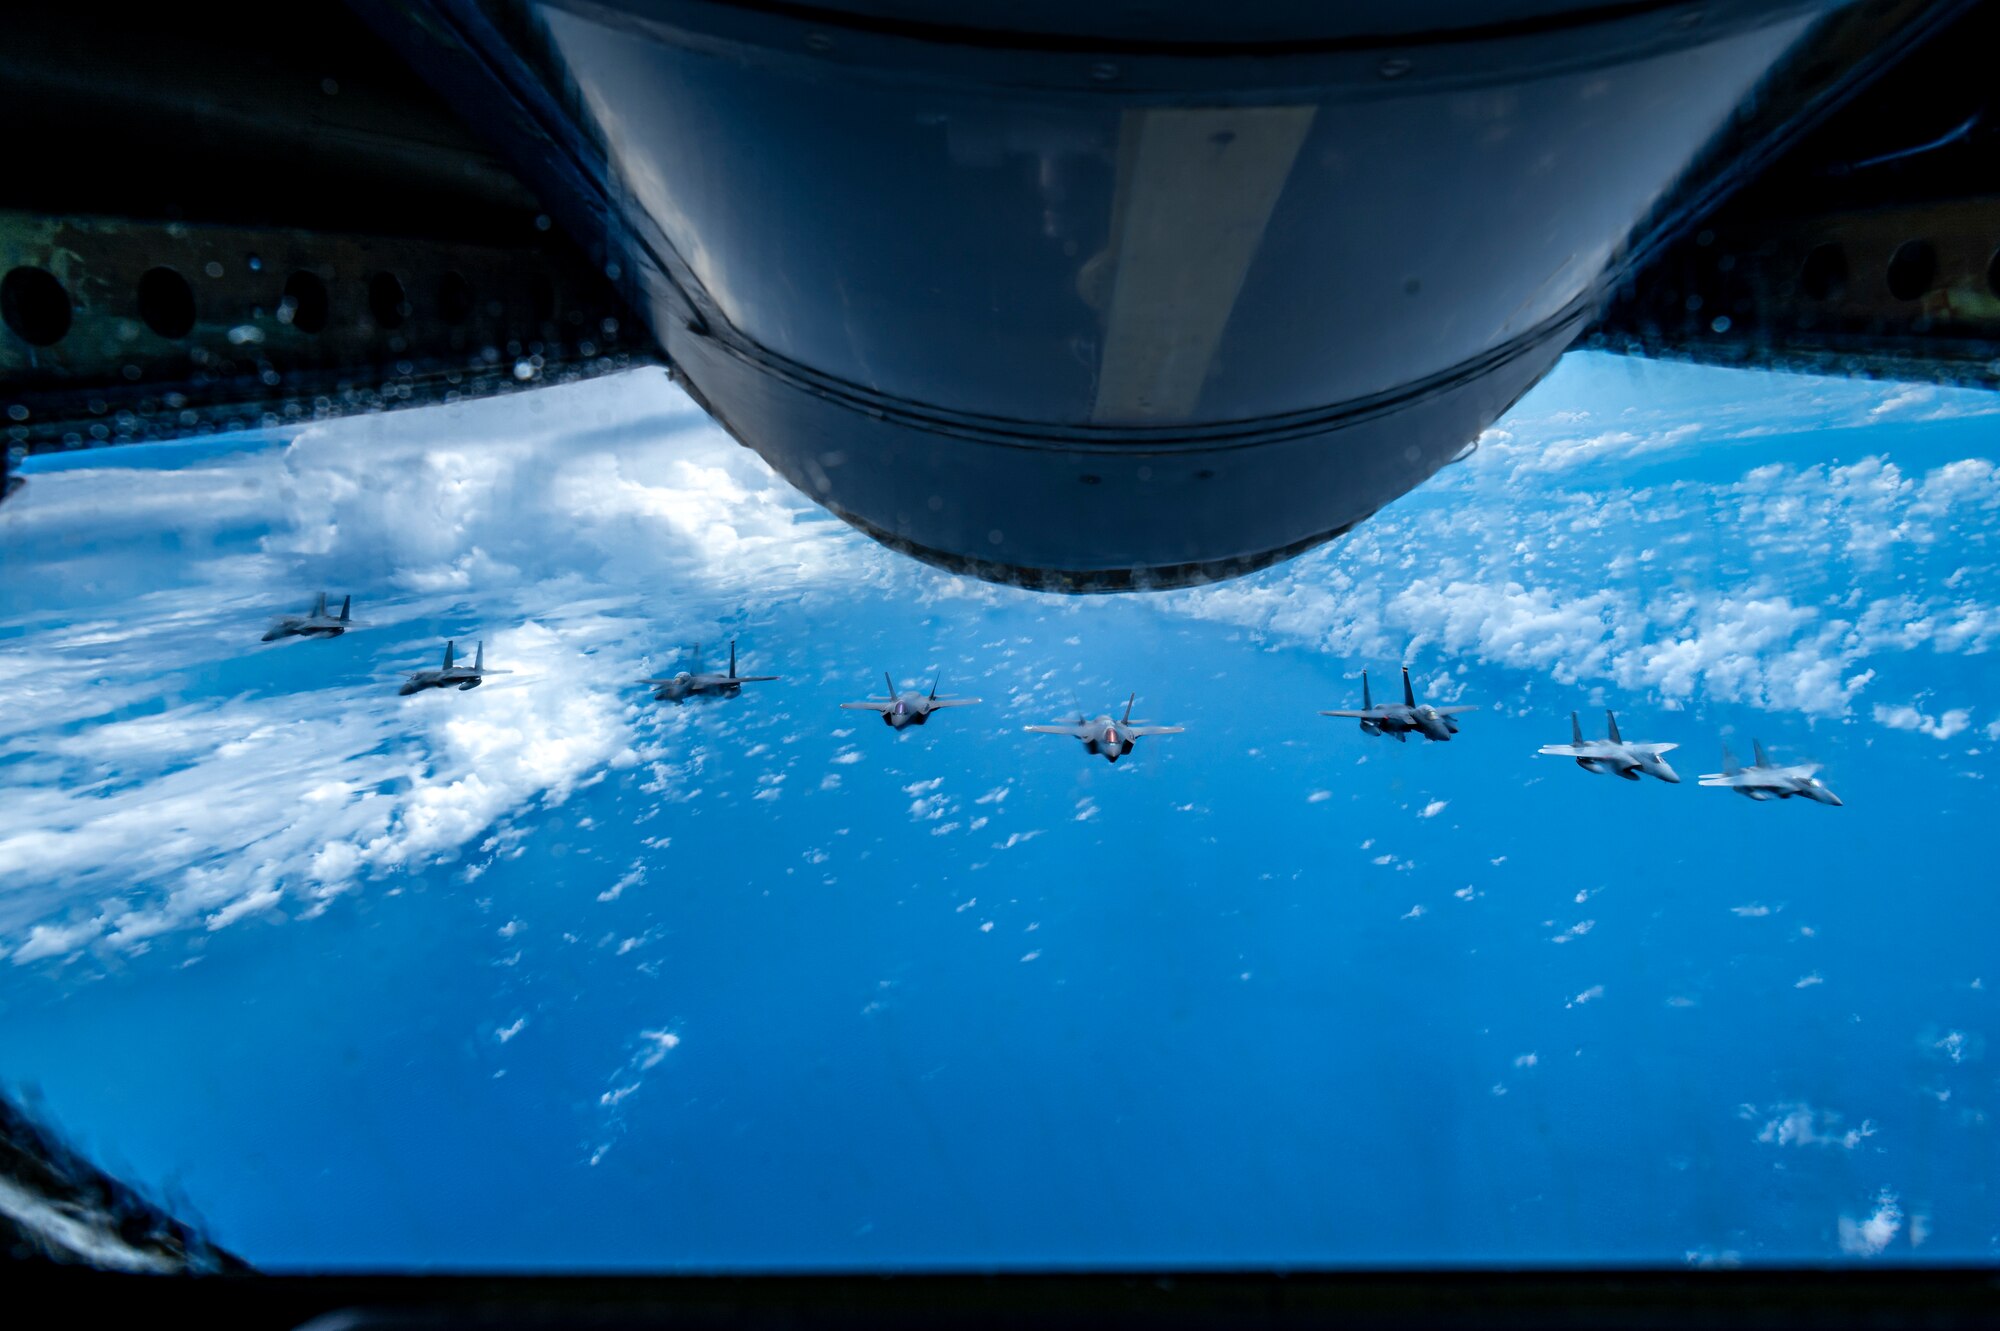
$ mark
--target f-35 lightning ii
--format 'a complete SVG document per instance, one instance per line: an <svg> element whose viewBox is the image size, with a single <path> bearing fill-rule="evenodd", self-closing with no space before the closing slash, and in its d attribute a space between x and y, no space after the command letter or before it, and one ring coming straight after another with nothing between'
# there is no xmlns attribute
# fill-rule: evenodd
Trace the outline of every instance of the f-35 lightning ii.
<svg viewBox="0 0 2000 1331"><path fill-rule="evenodd" d="M488 668L483 665L483 639L477 645L475 660L470 666L455 662L455 641L448 641L441 668L420 670L409 675L399 690L400 695L409 696L431 688L455 688L464 691L478 687L486 675L512 672L496 668Z"/></svg>
<svg viewBox="0 0 2000 1331"><path fill-rule="evenodd" d="M1406 666L1402 671L1403 703L1374 706L1370 693L1367 672L1362 673L1363 707L1358 710L1329 710L1319 713L1324 716L1358 719L1363 732L1372 735L1387 734L1404 743L1409 733L1417 733L1432 741L1448 741L1460 728L1451 718L1456 714L1477 710L1477 705L1456 705L1440 707L1416 704L1408 670Z"/></svg>
<svg viewBox="0 0 2000 1331"><path fill-rule="evenodd" d="M1158 726L1132 722L1131 713L1136 697L1135 693L1129 697L1123 717L1115 721L1107 714L1092 721L1079 716L1076 720L1057 724L1026 726L1025 730L1035 733L1066 735L1081 741L1089 754L1105 756L1112 763L1133 750L1135 739L1146 736L1183 733L1184 726Z"/></svg>
<svg viewBox="0 0 2000 1331"><path fill-rule="evenodd" d="M891 677L885 671L885 679L889 686L887 699L845 703L840 705L843 709L873 711L879 713L884 723L897 731L926 724L930 714L940 709L971 705L981 702L979 698L939 698L937 690L941 675L934 683L928 695L916 690L902 692L897 690Z"/></svg>
<svg viewBox="0 0 2000 1331"><path fill-rule="evenodd" d="M338 617L327 613L327 593L321 592L317 597L313 608L307 615L276 617L270 629L262 636L262 641L271 642L290 637L323 638L335 638L352 628L361 626L350 620L351 595L345 597Z"/></svg>
<svg viewBox="0 0 2000 1331"><path fill-rule="evenodd" d="M730 643L729 666L726 674L684 670L670 677L642 679L639 684L655 689L654 700L680 703L691 697L732 698L738 696L742 684L750 682L767 682L781 678L776 676L741 676L736 673L736 643L733 638ZM701 661L701 647L696 643L691 652L692 663L698 668Z"/></svg>
<svg viewBox="0 0 2000 1331"><path fill-rule="evenodd" d="M1572 743L1564 745L1548 745L1539 749L1537 754L1571 758L1586 771L1611 774L1636 782L1642 772L1665 782L1678 784L1681 779L1661 755L1678 747L1676 743L1629 743L1622 740L1614 713L1607 709L1608 739L1587 741L1583 738L1577 713L1572 712Z"/></svg>
<svg viewBox="0 0 2000 1331"><path fill-rule="evenodd" d="M1759 742L1753 739L1754 764L1747 768L1741 767L1725 742L1723 746L1724 772L1699 776L1700 786L1730 789L1752 800L1762 801L1797 797L1838 807L1844 803L1815 777L1819 764L1801 764L1781 767L1770 764Z"/></svg>

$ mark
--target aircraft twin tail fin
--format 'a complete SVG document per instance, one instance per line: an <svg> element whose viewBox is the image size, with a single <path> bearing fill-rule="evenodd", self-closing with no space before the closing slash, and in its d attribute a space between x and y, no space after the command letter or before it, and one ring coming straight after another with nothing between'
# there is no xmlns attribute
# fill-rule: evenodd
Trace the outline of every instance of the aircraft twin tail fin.
<svg viewBox="0 0 2000 1331"><path fill-rule="evenodd" d="M351 602L351 594L344 597L342 608L338 619L343 623L350 622Z"/></svg>
<svg viewBox="0 0 2000 1331"><path fill-rule="evenodd" d="M323 591L317 595L315 606L312 613L316 617L323 617L326 612L327 594Z"/></svg>
<svg viewBox="0 0 2000 1331"><path fill-rule="evenodd" d="M736 666L736 640L732 638L730 642L730 650L728 670L729 677L735 678L737 673Z"/></svg>
<svg viewBox="0 0 2000 1331"><path fill-rule="evenodd" d="M931 690L929 696L932 701L936 700L939 686L941 682L941 670L938 675L934 677L934 682Z"/></svg>
<svg viewBox="0 0 2000 1331"><path fill-rule="evenodd" d="M477 643L475 663L473 668L476 674L483 670L483 639Z"/></svg>
<svg viewBox="0 0 2000 1331"><path fill-rule="evenodd" d="M1741 766L1726 742L1722 745L1723 763L1723 775L1732 776L1742 771Z"/></svg>
<svg viewBox="0 0 2000 1331"><path fill-rule="evenodd" d="M893 702L898 695L891 673L885 670L885 681L888 691L887 697Z"/></svg>
<svg viewBox="0 0 2000 1331"><path fill-rule="evenodd" d="M443 661L443 669L447 671L452 670L454 663L455 641L448 641Z"/></svg>
<svg viewBox="0 0 2000 1331"><path fill-rule="evenodd" d="M1762 748L1760 741L1753 739L1753 752L1755 765L1759 767L1765 767L1770 765Z"/></svg>
<svg viewBox="0 0 2000 1331"><path fill-rule="evenodd" d="M1367 673L1364 669L1362 673L1362 684L1363 702L1362 711L1373 710Z"/></svg>
<svg viewBox="0 0 2000 1331"><path fill-rule="evenodd" d="M1403 667L1402 672L1402 678L1404 702L1406 706L1415 707L1415 701L1408 667Z"/></svg>
<svg viewBox="0 0 2000 1331"><path fill-rule="evenodd" d="M1572 725L1573 745L1580 748L1585 742L1581 732L1579 717L1577 713L1573 711L1571 715L1572 719Z"/></svg>
<svg viewBox="0 0 2000 1331"><path fill-rule="evenodd" d="M1608 737L1612 743L1622 743L1622 738L1620 734L1614 713L1607 709Z"/></svg>
<svg viewBox="0 0 2000 1331"><path fill-rule="evenodd" d="M1128 703L1123 716L1121 724L1125 724L1130 722L1131 712L1136 699L1136 691L1128 697Z"/></svg>

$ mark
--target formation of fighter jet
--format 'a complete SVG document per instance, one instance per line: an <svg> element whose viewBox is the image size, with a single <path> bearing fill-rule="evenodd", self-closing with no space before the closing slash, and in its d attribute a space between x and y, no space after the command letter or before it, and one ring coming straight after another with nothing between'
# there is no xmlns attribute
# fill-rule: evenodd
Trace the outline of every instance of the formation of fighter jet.
<svg viewBox="0 0 2000 1331"><path fill-rule="evenodd" d="M496 668L485 667L483 663L483 639L477 645L475 660L470 666L455 661L455 641L448 641L441 668L420 670L409 675L399 690L400 695L409 696L431 688L456 688L463 691L478 687L486 675L512 672Z"/></svg>
<svg viewBox="0 0 2000 1331"><path fill-rule="evenodd" d="M1570 758L1586 771L1615 775L1636 782L1642 773L1675 785L1681 778L1663 757L1679 744L1624 741L1614 711L1606 710L1607 738L1586 741L1577 712L1571 712L1572 742L1542 746L1537 754ZM1416 702L1408 668L1402 668L1403 702L1374 705L1366 671L1362 675L1362 708L1321 711L1322 716L1356 719L1365 734L1394 736L1400 742L1414 732L1431 741L1447 741L1460 730L1452 716L1478 708L1468 704L1439 707ZM1844 803L1815 776L1818 765L1773 766L1753 739L1754 765L1743 768L1724 744L1724 772L1700 776L1701 786L1731 789L1755 801L1800 798L1837 806ZM1121 717L1102 716L1024 727L1030 733L1067 735L1081 742L1087 752L1114 762L1131 752L1138 737L1183 733L1184 727L1133 722L1134 692ZM979 703L982 699L939 697L940 675L927 692L897 689L893 677L885 671L886 697L840 704L843 709L875 712L894 731L924 725L935 711ZM726 674L686 669L670 677L642 679L657 701L681 702L691 697L736 697L745 683L774 681L781 677L738 675L736 641L732 638ZM470 666L456 661L455 640L447 643L442 666L410 673L398 691L404 697L435 688L477 688L487 675L511 672L485 666L482 639ZM264 636L266 642L288 637L335 637L358 625L351 620L351 595L344 598L339 615L328 614L326 593L321 592L310 614L280 618ZM700 646L692 648L693 664L700 665Z"/></svg>
<svg viewBox="0 0 2000 1331"><path fill-rule="evenodd" d="M1608 739L1586 741L1583 737L1577 713L1572 712L1572 742L1565 745L1547 745L1538 750L1538 754L1571 758L1586 771L1611 774L1636 782L1642 772L1665 782L1678 784L1681 779L1661 755L1678 747L1677 743L1647 743L1627 742L1622 739L1614 713L1607 709Z"/></svg>
<svg viewBox="0 0 2000 1331"><path fill-rule="evenodd" d="M728 671L721 674L696 670L683 670L670 677L642 679L639 683L655 689L654 700L680 703L691 697L733 698L739 695L743 683L774 681L780 676L740 676L736 669L736 641L731 639ZM701 660L701 648L697 643L692 650L692 663L698 667Z"/></svg>
<svg viewBox="0 0 2000 1331"><path fill-rule="evenodd" d="M262 636L262 641L271 642L290 637L321 638L336 638L351 628L360 627L350 619L351 595L345 597L339 614L334 616L328 614L326 592L320 592L311 611L304 616L286 616L275 618L272 627Z"/></svg>
<svg viewBox="0 0 2000 1331"><path fill-rule="evenodd" d="M1477 709L1476 705L1457 705L1438 707L1427 704L1419 705L1415 700L1408 667L1402 669L1403 703L1376 705L1372 703L1367 673L1362 674L1362 708L1355 710L1329 710L1319 713L1324 716L1358 719L1362 732L1372 735L1388 734L1404 743L1410 733L1417 733L1432 741L1447 741L1460 730L1452 716Z"/></svg>
<svg viewBox="0 0 2000 1331"><path fill-rule="evenodd" d="M1817 764L1777 766L1769 762L1759 742L1753 739L1754 764L1747 768L1741 766L1725 743L1723 747L1724 772L1699 776L1700 786L1729 789L1755 801L1784 800L1796 797L1834 806L1841 806L1844 802L1816 778Z"/></svg>
<svg viewBox="0 0 2000 1331"><path fill-rule="evenodd" d="M1066 735L1081 741L1089 754L1105 756L1110 763L1133 750L1135 739L1148 736L1183 733L1184 726L1161 726L1132 722L1131 713L1136 697L1136 692L1130 696L1123 717L1114 721L1108 714L1091 721L1080 717L1072 721L1048 725L1031 725L1024 728L1027 732Z"/></svg>
<svg viewBox="0 0 2000 1331"><path fill-rule="evenodd" d="M937 691L941 676L935 680L928 695L918 691L899 692L892 678L885 672L888 689L887 699L842 703L842 709L874 711L878 713L885 724L898 731L926 724L931 713L946 708L972 705L981 702L979 698L939 698Z"/></svg>

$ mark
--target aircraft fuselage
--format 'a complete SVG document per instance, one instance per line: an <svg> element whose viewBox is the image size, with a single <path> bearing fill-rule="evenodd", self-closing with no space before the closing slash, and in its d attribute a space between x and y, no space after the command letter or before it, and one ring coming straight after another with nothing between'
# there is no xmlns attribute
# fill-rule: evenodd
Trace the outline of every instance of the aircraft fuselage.
<svg viewBox="0 0 2000 1331"><path fill-rule="evenodd" d="M1678 784L1681 780L1672 767L1659 755L1648 750L1630 748L1618 745L1602 744L1585 746L1576 752L1575 759L1578 766L1593 773L1612 775L1635 782L1644 774L1668 783Z"/></svg>
<svg viewBox="0 0 2000 1331"><path fill-rule="evenodd" d="M683 702L691 698L734 698L741 694L741 681L725 676L682 675L660 687L654 694L655 701Z"/></svg>
<svg viewBox="0 0 2000 1331"><path fill-rule="evenodd" d="M1369 735L1390 735L1403 742L1412 733L1420 734L1430 741L1446 742L1460 729L1455 721L1429 707L1386 706L1377 710L1376 714L1360 720L1360 728Z"/></svg>
<svg viewBox="0 0 2000 1331"><path fill-rule="evenodd" d="M484 681L480 675L455 670L449 673L433 671L410 677L399 689L400 696L408 696L430 689L455 688L463 692L477 687Z"/></svg>
<svg viewBox="0 0 2000 1331"><path fill-rule="evenodd" d="M288 621L275 627L263 635L262 641L269 642L280 640L287 637L333 638L343 635L346 627L338 624L317 624L300 621Z"/></svg>
<svg viewBox="0 0 2000 1331"><path fill-rule="evenodd" d="M1133 739L1125 733L1118 723L1104 720L1090 730L1082 739L1086 751L1093 755L1105 756L1109 762L1115 763L1120 757L1130 753L1134 746Z"/></svg>
<svg viewBox="0 0 2000 1331"><path fill-rule="evenodd" d="M882 721L893 729L900 731L912 726L921 726L927 723L929 710L922 701L912 702L906 699L898 699L894 705L881 713Z"/></svg>

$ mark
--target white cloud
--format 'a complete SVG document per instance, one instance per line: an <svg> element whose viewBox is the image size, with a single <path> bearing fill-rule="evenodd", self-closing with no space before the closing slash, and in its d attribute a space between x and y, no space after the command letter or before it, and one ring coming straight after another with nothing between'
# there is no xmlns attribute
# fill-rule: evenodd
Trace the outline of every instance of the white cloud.
<svg viewBox="0 0 2000 1331"><path fill-rule="evenodd" d="M313 915L335 893L453 858L503 817L536 804L559 804L582 785L642 759L669 773L662 756L689 722L632 696L633 661L662 645L630 588L673 584L751 610L814 583L866 584L885 568L869 543L836 524L798 522L812 507L706 421L654 371L507 401L314 425L292 441L173 469L108 464L47 473L7 506L9 571L63 586L80 529L90 532L91 578L55 612L30 609L3 625L13 636L0 702L0 789L10 815L0 834L0 938L20 963L96 947L136 947L180 927L222 928L293 903ZM489 660L516 671L473 692L396 697L394 674L431 661L438 619L485 638ZM264 615L289 608L313 585L354 590L368 629L335 642L257 646ZM202 675L248 653L274 682L235 696L181 700L180 674ZM175 530L187 555L160 577L160 531ZM676 638L722 637L712 625L689 624ZM324 660L324 676L298 666Z"/></svg>
<svg viewBox="0 0 2000 1331"><path fill-rule="evenodd" d="M1968 729L1971 723L1971 715L1968 709L1950 709L1936 716L1921 711L1918 707L1907 704L1891 706L1877 703L1872 710L1873 720L1892 729L1915 731L1938 740L1946 740Z"/></svg>
<svg viewBox="0 0 2000 1331"><path fill-rule="evenodd" d="M634 1057L640 1071L651 1070L664 1060L668 1053L677 1048L681 1042L680 1036L671 1030L647 1030L640 1033L640 1052Z"/></svg>
<svg viewBox="0 0 2000 1331"><path fill-rule="evenodd" d="M1827 1147L1852 1150L1877 1131L1873 1121L1865 1121L1857 1127L1843 1128L1841 1115L1815 1109L1804 1102L1772 1106L1755 1139L1761 1143L1786 1147ZM1755 1106L1743 1106L1746 1118L1759 1116Z"/></svg>
<svg viewBox="0 0 2000 1331"><path fill-rule="evenodd" d="M1448 804L1446 800L1435 800L1428 803L1420 810L1418 817L1425 819L1434 818L1444 811Z"/></svg>
<svg viewBox="0 0 2000 1331"><path fill-rule="evenodd" d="M642 863L635 862L630 869L610 886L597 894L597 901L605 903L615 901L627 890L644 882L648 872Z"/></svg>
<svg viewBox="0 0 2000 1331"><path fill-rule="evenodd" d="M1896 1196L1885 1187L1878 1195L1872 1212L1858 1220L1845 1215L1838 1218L1839 1243L1843 1254L1858 1257L1873 1257L1884 1251L1900 1231L1904 1215Z"/></svg>
<svg viewBox="0 0 2000 1331"><path fill-rule="evenodd" d="M47 957L65 954L97 938L102 932L103 922L102 917L66 926L39 924L32 926L28 931L26 940L14 950L12 958L16 964L24 964Z"/></svg>

